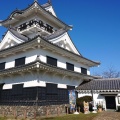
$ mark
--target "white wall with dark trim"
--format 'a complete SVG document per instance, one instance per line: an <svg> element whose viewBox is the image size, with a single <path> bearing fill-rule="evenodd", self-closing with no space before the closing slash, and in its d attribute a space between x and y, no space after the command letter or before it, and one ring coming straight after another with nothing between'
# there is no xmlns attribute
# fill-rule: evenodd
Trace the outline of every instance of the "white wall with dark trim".
<svg viewBox="0 0 120 120"><path fill-rule="evenodd" d="M47 56L49 56L57 59L57 66L62 68L66 69L66 62L68 62L72 64L74 64L74 71L77 72L81 73L81 67L83 67L87 69L87 74L90 75L90 71L89 67L79 63L73 60L72 60L69 58L61 56L55 53L53 53L50 51L42 49L37 49L33 50L34 49L30 50L28 52L28 50L22 53L16 54L11 55L13 56L9 56L5 58L0 59L0 63L5 62L6 62L5 67L5 69L10 68L15 66L15 59L23 57L27 57L25 59L25 64L27 64L36 60L37 55L41 56L40 57L40 60L45 63L47 62L46 57Z"/></svg>
<svg viewBox="0 0 120 120"><path fill-rule="evenodd" d="M68 85L77 87L82 81L81 79L73 79L73 80L67 77L64 77L64 80L63 77L63 76L58 75L54 76L50 74L52 73L48 73L44 74L44 72L40 72L39 75L35 72L32 73L34 74L27 73L20 75L22 73L18 74L14 75L15 76L7 77L7 76L1 79L0 82L1 83L5 83L3 87L3 89L12 89L12 85L15 84L19 84L23 83L24 85L24 87L38 87L36 86L46 87L46 83L49 83L58 84L58 88L65 88L66 90L67 86Z"/></svg>

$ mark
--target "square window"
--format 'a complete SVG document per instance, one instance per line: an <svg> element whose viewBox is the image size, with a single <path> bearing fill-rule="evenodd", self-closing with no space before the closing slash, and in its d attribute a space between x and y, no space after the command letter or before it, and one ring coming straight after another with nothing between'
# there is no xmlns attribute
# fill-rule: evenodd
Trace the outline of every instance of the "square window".
<svg viewBox="0 0 120 120"><path fill-rule="evenodd" d="M0 64L0 70L4 70L5 68L5 62L1 63Z"/></svg>
<svg viewBox="0 0 120 120"><path fill-rule="evenodd" d="M74 64L68 63L66 61L66 69L69 70L74 71Z"/></svg>
<svg viewBox="0 0 120 120"><path fill-rule="evenodd" d="M25 65L23 64L25 64L25 57L23 57L21 58L15 59L15 66Z"/></svg>
<svg viewBox="0 0 120 120"><path fill-rule="evenodd" d="M58 59L47 56L47 64L54 65L52 66L57 66L57 60Z"/></svg>

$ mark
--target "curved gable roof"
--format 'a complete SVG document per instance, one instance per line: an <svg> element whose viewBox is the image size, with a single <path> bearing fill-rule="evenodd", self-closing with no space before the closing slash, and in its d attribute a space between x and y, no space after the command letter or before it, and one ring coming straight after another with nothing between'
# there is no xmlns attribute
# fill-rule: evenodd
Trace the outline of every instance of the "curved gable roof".
<svg viewBox="0 0 120 120"><path fill-rule="evenodd" d="M0 44L0 50L3 49L7 49L3 47L7 44L11 44L8 42L10 38L12 40L17 44L21 44L20 43L28 41L29 37L28 39L26 36L20 34L16 31L12 29L8 29L8 30L4 36Z"/></svg>
<svg viewBox="0 0 120 120"><path fill-rule="evenodd" d="M38 7L44 11L42 12L44 12L51 17L62 24L63 25L67 27L65 28L71 29L72 27L68 25L53 15L47 11L46 12L45 7L50 6L52 5L49 3L43 4L43 6L39 4L39 3L35 1L34 3L29 6L25 9L21 10L17 10L13 11L9 17L5 20L0 21L0 24L4 26L4 23L10 20L12 20L12 18L15 14L19 14L19 15L24 13L24 12L28 10L33 6L35 6L37 8Z"/></svg>
<svg viewBox="0 0 120 120"><path fill-rule="evenodd" d="M69 41L68 43L71 47L72 49L73 47L73 50L75 53L81 55L79 56L83 56L81 54L76 47L72 41L72 40L67 32L67 30L65 29L61 29L52 34L47 36L44 36L43 38L50 41L51 43L53 39L54 40L55 39L60 40L59 37L61 36L65 36L65 33L67 33L67 34L69 38L68 37ZM56 40L53 42L54 43Z"/></svg>
<svg viewBox="0 0 120 120"><path fill-rule="evenodd" d="M9 29L10 32L17 37L24 41L28 41L29 39L29 38L23 35L18 33L18 32L13 29Z"/></svg>
<svg viewBox="0 0 120 120"><path fill-rule="evenodd" d="M46 8L52 5L49 3L45 3L47 4L40 5L44 8Z"/></svg>

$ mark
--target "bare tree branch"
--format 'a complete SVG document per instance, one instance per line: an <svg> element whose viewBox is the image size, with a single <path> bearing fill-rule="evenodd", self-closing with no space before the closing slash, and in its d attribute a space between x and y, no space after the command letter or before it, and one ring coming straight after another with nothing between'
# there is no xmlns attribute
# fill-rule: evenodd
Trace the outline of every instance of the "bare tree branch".
<svg viewBox="0 0 120 120"><path fill-rule="evenodd" d="M104 71L103 72L102 74L103 78L116 78L120 77L120 72L116 71L113 67L109 67L108 70Z"/></svg>
<svg viewBox="0 0 120 120"><path fill-rule="evenodd" d="M95 77L97 75L98 76L102 76L104 78L116 78L120 77L120 72L116 70L112 67L109 67L108 69L99 74L100 73L95 74Z"/></svg>

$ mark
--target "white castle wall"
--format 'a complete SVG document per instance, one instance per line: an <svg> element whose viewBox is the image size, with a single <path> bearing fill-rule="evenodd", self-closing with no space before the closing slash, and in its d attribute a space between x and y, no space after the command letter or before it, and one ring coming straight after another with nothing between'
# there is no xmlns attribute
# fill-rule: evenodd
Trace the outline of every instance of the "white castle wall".
<svg viewBox="0 0 120 120"><path fill-rule="evenodd" d="M3 89L12 89L12 85L15 84L22 84L23 82L25 88L26 87L35 87L37 86L46 87L46 83L49 83L58 84L58 88L67 88L67 85L74 86L78 87L76 86L80 85L78 84L82 82L82 80L78 80L78 79L71 80L70 78L66 77L63 79L63 76L54 76L49 73L48 74L44 74L44 72L40 72L39 75L34 72L33 74L27 73L26 73L22 75L20 75L20 74L9 77L5 77L0 80L0 83L5 83L5 86L4 84Z"/></svg>
<svg viewBox="0 0 120 120"><path fill-rule="evenodd" d="M54 10L53 10L52 6L48 6L50 7L44 8L48 11L49 10L53 15L57 17Z"/></svg>
<svg viewBox="0 0 120 120"><path fill-rule="evenodd" d="M58 60L57 65L59 67L66 69L66 62L68 62L74 64L74 71L81 73L81 67L83 67L87 69L88 76L90 73L89 67L86 66L76 62L77 61L70 60L70 59L59 55L54 53L51 53L51 51L49 51L41 49L32 50L34 49L30 50L28 52L28 50L22 53L17 54L4 58L0 59L0 63L5 62L6 62L5 67L5 69L10 68L15 66L15 59L23 57L26 57L25 62L25 64L27 64L31 62L35 61L35 60L38 54L40 56L40 60L45 63L46 63L46 56L49 56L57 59Z"/></svg>

